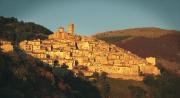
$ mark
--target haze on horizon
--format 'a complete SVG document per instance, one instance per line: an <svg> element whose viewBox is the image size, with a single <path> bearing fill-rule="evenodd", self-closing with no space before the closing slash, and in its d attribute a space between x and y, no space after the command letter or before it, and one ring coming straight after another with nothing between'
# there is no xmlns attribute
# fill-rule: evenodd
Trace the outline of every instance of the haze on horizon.
<svg viewBox="0 0 180 98"><path fill-rule="evenodd" d="M178 0L121 0L48 0L0 0L0 16L11 17L15 17L20 20L37 23L46 27L53 31L54 31L61 26L66 27L70 23L75 23L75 31L79 34L86 35L90 35L99 32L122 29L142 27L158 27L166 29L171 29L180 30L180 1Z"/></svg>

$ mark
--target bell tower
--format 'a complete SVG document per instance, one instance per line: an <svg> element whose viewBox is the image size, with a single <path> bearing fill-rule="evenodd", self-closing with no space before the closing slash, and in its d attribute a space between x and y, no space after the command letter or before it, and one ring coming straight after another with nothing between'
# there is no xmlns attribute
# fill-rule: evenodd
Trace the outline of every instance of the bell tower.
<svg viewBox="0 0 180 98"><path fill-rule="evenodd" d="M69 24L68 27L67 33L74 35L74 24Z"/></svg>

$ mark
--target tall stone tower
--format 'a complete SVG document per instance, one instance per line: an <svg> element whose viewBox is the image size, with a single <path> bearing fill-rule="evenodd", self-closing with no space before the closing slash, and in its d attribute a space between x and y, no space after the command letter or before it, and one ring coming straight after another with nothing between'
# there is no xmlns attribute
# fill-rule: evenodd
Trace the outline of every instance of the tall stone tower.
<svg viewBox="0 0 180 98"><path fill-rule="evenodd" d="M74 32L74 24L69 24L68 27L67 33L72 34L73 36Z"/></svg>

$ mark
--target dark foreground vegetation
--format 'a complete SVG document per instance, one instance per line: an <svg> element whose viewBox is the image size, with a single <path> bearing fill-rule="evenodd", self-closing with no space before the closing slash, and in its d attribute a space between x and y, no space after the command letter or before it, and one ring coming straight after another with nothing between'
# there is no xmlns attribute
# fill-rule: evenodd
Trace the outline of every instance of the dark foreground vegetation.
<svg viewBox="0 0 180 98"><path fill-rule="evenodd" d="M168 72L169 71L163 70L162 71L162 75L157 77L149 76L148 76L144 79L144 83L150 87L150 90L152 94L152 98L179 98L180 96L180 77Z"/></svg>
<svg viewBox="0 0 180 98"><path fill-rule="evenodd" d="M61 72L59 76L55 76L52 70L52 68L48 67L44 67L42 62L32 57L19 52L6 54L0 52L0 98L99 98L101 97L97 88L88 81L80 77L75 77L75 76L71 71L66 68L68 67L62 67L60 68Z"/></svg>
<svg viewBox="0 0 180 98"><path fill-rule="evenodd" d="M24 40L39 38L42 39L47 38L47 35L51 34L52 32L46 28L40 25L36 24L32 22L28 22L18 21L19 20L13 17L9 18L8 18L1 16L0 17L0 38L6 40L13 42L13 43L18 42Z"/></svg>

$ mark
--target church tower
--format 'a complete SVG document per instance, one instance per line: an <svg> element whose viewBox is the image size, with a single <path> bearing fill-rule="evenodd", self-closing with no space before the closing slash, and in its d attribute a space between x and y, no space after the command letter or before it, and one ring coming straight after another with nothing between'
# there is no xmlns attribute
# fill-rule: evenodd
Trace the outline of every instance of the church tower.
<svg viewBox="0 0 180 98"><path fill-rule="evenodd" d="M74 24L69 24L68 27L67 33L74 35Z"/></svg>

